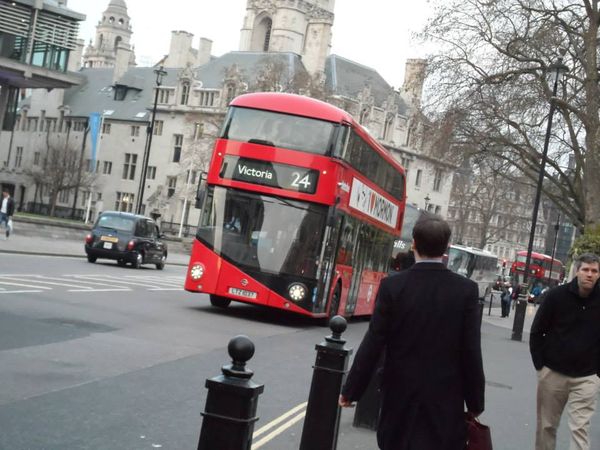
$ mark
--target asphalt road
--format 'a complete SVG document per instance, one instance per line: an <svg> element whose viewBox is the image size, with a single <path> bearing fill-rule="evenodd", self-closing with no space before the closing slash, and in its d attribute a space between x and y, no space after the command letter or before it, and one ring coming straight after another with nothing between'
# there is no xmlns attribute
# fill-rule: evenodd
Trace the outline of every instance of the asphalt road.
<svg viewBox="0 0 600 450"><path fill-rule="evenodd" d="M259 448L276 450L297 448L301 431L303 406L307 398L315 354L314 345L322 341L328 330L307 319L236 303L225 311L211 307L206 296L182 291L185 267L167 266L163 272L150 267L137 270L119 267L113 262L91 264L82 259L16 255L0 255L0 446L1 450L140 449L187 449L196 448L206 394L205 379L219 374L221 365L229 363L226 347L230 338L241 333L249 336L256 343L256 355L248 364L255 372L254 381L265 384L265 393L260 397L257 430L295 407L300 406L289 418L259 435L254 442L263 441ZM375 448L373 433L357 431L349 448ZM346 333L356 341L360 339L366 323L358 322ZM273 431L289 425L280 434Z"/></svg>
<svg viewBox="0 0 600 450"><path fill-rule="evenodd" d="M230 363L225 349L230 338L243 333L255 341L256 353L249 365L255 373L253 380L266 386L260 400L253 450L297 450L315 355L314 347L329 331L307 319L249 305L233 304L229 309L212 309L206 296L182 291L185 267L167 265L163 272L149 266L138 270L118 267L114 262L90 264L81 258L71 258L0 254L0 450L92 450L196 449L206 395L205 380L219 374L221 365ZM521 450L533 448L535 421L535 374L531 366L527 342L510 341L510 330L484 322L481 334L487 383L486 410L481 420L491 426L495 450ZM374 433L351 427L353 410L343 410L338 449L376 450ZM350 347L357 347L368 323L354 320L344 334ZM592 421L593 449L600 443L600 413ZM569 447L565 416L559 434L557 449ZM285 414L287 418L272 425Z"/></svg>

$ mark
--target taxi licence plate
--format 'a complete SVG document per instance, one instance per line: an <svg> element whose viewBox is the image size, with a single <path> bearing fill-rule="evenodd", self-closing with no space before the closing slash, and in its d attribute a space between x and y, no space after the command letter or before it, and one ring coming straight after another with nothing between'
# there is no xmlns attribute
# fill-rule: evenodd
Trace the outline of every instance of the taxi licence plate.
<svg viewBox="0 0 600 450"><path fill-rule="evenodd" d="M107 236L101 236L100 239L101 241L106 242L116 243L118 242L118 238L117 237Z"/></svg>
<svg viewBox="0 0 600 450"><path fill-rule="evenodd" d="M104 242L103 244L103 248L106 249L112 249L113 245L113 243L109 242Z"/></svg>
<svg viewBox="0 0 600 450"><path fill-rule="evenodd" d="M257 293L252 291L249 291L241 289L230 287L228 290L229 293L235 295L242 297L253 299L257 298Z"/></svg>

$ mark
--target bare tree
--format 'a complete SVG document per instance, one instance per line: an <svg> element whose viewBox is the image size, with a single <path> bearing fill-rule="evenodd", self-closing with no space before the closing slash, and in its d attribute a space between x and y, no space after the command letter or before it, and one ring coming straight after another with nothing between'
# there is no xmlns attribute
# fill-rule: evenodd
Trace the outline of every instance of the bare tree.
<svg viewBox="0 0 600 450"><path fill-rule="evenodd" d="M319 75L312 75L305 71L295 68L291 71L288 64L279 58L269 56L260 61L258 65L258 72L255 81L250 86L250 92L280 92L293 93L305 95L322 100L326 100L329 95L325 87L324 78Z"/></svg>
<svg viewBox="0 0 600 450"><path fill-rule="evenodd" d="M87 188L91 186L95 178L93 173L85 171L86 167L80 168L83 163L80 158L79 151L68 145L61 137L54 140L47 139L47 148L42 166L34 166L25 172L32 179L36 186L36 191L39 188L41 199L44 191L48 197L48 201L50 209L49 213L50 217L54 215L58 197L61 192L71 190L77 190L83 188Z"/></svg>
<svg viewBox="0 0 600 450"><path fill-rule="evenodd" d="M550 100L557 107L550 144L544 187L545 193L580 230L600 223L600 203L596 200L600 187L600 91L598 71L598 30L600 19L599 0L448 0L438 3L435 15L421 34L425 40L436 43L439 49L429 62L428 114L437 114L438 120L452 118L454 125L453 140L485 154L493 154L516 167L528 178L535 180L539 173ZM560 82L556 98L552 98L553 78L556 71L552 64L562 56L570 70Z"/></svg>
<svg viewBox="0 0 600 450"><path fill-rule="evenodd" d="M515 190L515 185L526 190L532 188L521 185L522 181L508 163L498 159L477 155L465 162L454 180L452 198L454 235L456 243L463 243L467 237L476 238L478 248L484 248L487 244L496 242L515 226L524 221L520 208L513 208L512 194ZM467 232L469 226L477 231L473 234ZM465 168L470 165L470 170Z"/></svg>

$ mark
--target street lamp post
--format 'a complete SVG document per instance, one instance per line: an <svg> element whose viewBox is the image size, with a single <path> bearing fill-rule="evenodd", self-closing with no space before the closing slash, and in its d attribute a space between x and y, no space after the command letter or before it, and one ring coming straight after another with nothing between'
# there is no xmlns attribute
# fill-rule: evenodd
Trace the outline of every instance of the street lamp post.
<svg viewBox="0 0 600 450"><path fill-rule="evenodd" d="M162 84L163 79L167 74L162 65L159 68L154 70L156 77L156 88L150 124L147 128L147 135L142 164L142 169L136 204L136 213L141 214L142 205L149 159L152 142L152 138L154 133L155 119L159 92L159 88Z"/></svg>
<svg viewBox="0 0 600 450"><path fill-rule="evenodd" d="M514 320L511 340L521 341L524 323L528 291L528 280L530 273L530 265L534 242L543 181L552 126L553 116L555 112L556 106L554 99L557 95L558 85L562 74L568 71L568 67L563 64L562 56L557 61L549 66L550 71L554 73L552 96L550 100L550 107L544 144L537 183L532 216L532 221L528 245L526 260L524 268L522 286L517 304Z"/></svg>
<svg viewBox="0 0 600 450"><path fill-rule="evenodd" d="M556 250L557 240L558 234L560 227L560 214L558 214L556 223L554 227L555 232L551 256L551 276L554 269L554 262Z"/></svg>

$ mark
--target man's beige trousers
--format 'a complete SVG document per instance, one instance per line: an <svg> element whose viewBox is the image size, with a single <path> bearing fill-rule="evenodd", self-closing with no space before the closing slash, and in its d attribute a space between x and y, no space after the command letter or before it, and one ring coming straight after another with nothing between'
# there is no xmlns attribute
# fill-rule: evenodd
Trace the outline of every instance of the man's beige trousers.
<svg viewBox="0 0 600 450"><path fill-rule="evenodd" d="M581 377L571 377L561 374L544 366L538 373L537 406L537 413L536 450L555 450L557 430L563 410L567 407L568 423L571 435L569 450L590 450L589 428L591 418L595 410L598 393L600 386L600 378L596 375Z"/></svg>

